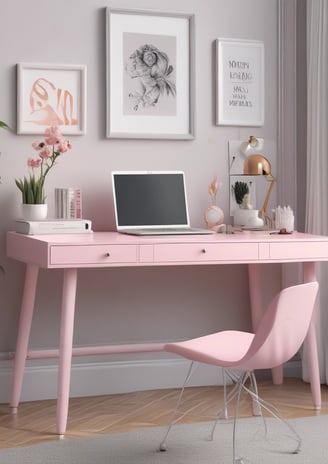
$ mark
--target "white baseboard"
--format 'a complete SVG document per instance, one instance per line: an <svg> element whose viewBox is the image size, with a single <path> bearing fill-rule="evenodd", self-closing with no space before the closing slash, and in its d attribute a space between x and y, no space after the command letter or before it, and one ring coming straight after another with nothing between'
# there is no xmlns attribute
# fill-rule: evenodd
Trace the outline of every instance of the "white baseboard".
<svg viewBox="0 0 328 464"><path fill-rule="evenodd" d="M189 367L189 362L182 359L153 359L151 360L134 360L114 362L93 362L73 364L71 374L71 397L96 396L101 395L167 388L180 388ZM25 370L21 401L30 401L57 398L57 364L27 366ZM222 371L214 367L201 364L195 371L188 385L192 386L223 385ZM12 378L12 361L0 361L0 403L9 403L10 389ZM285 376L300 377L300 361L293 360L285 366Z"/></svg>

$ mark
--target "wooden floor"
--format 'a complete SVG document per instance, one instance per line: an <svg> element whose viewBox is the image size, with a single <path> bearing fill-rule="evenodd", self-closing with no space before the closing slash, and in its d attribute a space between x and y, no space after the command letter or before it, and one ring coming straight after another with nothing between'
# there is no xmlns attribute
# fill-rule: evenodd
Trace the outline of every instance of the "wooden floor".
<svg viewBox="0 0 328 464"><path fill-rule="evenodd" d="M138 428L167 425L178 395L179 390L161 390L83 398L75 398L70 400L67 432L64 438L75 438L128 431ZM17 415L11 415L8 405L0 405L0 448L22 446L39 442L44 442L59 439L55 432L56 402L52 400L21 403ZM328 414L328 387L322 385L322 392L323 404L320 412L314 410L312 404L309 385L298 379L286 379L283 386L273 386L270 380L258 382L260 396L277 407L281 415L286 418L311 416L321 414ZM186 389L178 415L179 423L188 423L212 420L222 403L223 393L223 387L191 387ZM246 397L242 401L240 415L245 417L251 415L250 399Z"/></svg>

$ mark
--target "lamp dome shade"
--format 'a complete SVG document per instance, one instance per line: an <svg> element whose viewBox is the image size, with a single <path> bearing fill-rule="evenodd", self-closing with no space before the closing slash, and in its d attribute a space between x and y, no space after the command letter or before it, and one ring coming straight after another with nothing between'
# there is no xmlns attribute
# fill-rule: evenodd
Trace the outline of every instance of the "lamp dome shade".
<svg viewBox="0 0 328 464"><path fill-rule="evenodd" d="M262 155L258 154L254 154L247 157L244 163L244 174L247 175L271 175L271 165L268 159L266 158Z"/></svg>

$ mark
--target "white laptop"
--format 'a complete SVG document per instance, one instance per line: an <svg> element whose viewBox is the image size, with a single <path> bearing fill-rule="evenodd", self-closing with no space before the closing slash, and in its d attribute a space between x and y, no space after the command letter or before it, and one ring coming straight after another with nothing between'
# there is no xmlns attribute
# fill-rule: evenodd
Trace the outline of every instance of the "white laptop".
<svg viewBox="0 0 328 464"><path fill-rule="evenodd" d="M183 171L165 171L144 172L114 171L112 175L112 180L116 227L118 232L136 235L165 235L200 234L212 234L213 230L190 228L185 183L185 177Z"/></svg>

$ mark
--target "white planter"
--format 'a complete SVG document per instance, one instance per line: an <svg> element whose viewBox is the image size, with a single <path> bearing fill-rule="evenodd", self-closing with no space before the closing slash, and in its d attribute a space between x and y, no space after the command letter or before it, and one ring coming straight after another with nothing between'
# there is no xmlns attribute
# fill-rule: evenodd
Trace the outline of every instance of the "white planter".
<svg viewBox="0 0 328 464"><path fill-rule="evenodd" d="M22 217L24 220L33 221L38 221L43 220L47 218L47 204L22 204Z"/></svg>

